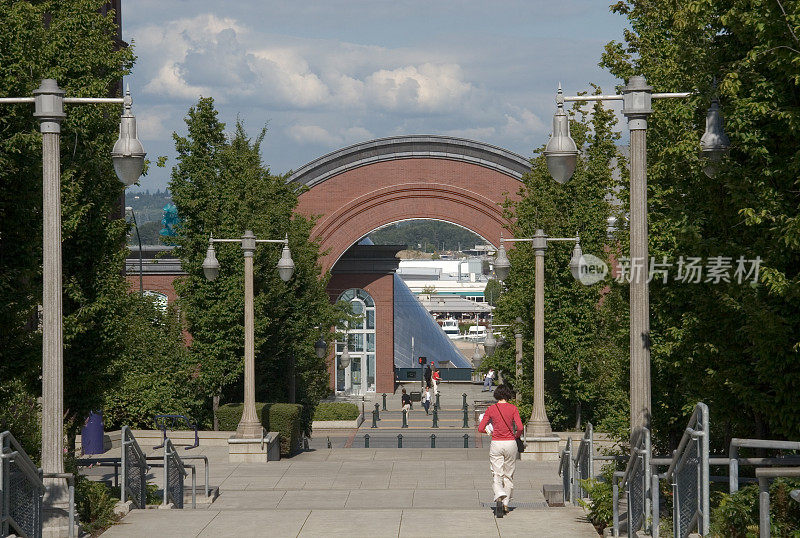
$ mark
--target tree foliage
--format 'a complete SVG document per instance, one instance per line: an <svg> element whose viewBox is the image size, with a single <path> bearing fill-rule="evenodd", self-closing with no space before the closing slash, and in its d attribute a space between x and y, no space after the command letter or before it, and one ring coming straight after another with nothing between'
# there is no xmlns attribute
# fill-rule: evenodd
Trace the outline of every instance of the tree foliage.
<svg viewBox="0 0 800 538"><path fill-rule="evenodd" d="M601 63L622 80L635 73L644 75L656 91L696 91L691 98L655 100L648 130L648 184L651 256L676 260L681 256L762 259L759 280L752 285L733 282L686 284L651 284L651 323L654 426L675 441L696 400L709 404L718 442L732 437L777 436L796 438L800 433L800 403L795 394L800 380L800 302L800 220L798 216L800 164L800 41L800 2L783 0L704 0L670 1L640 0L616 2L611 9L626 17L631 27L622 43L608 43ZM707 107L714 92L714 77L732 149L713 179L703 174L698 152Z"/></svg>
<svg viewBox="0 0 800 538"><path fill-rule="evenodd" d="M205 396L217 396L241 378L243 369L243 302L244 284L242 251L239 244L217 244L216 249L221 268L219 277L212 283L205 279L202 269L210 234L220 238L240 238L246 229L252 230L259 239L281 239L288 234L295 271L291 281L283 283L275 268L281 250L279 245L258 245L254 256L255 278L255 347L257 380L256 397L262 401L288 401L289 360L295 359L297 375L297 402L306 404L307 414L329 391L325 360L317 358L313 346L320 333L315 327L333 327L336 323L336 311L329 301L318 263L318 245L309 241L312 222L292 213L297 203L297 192L281 177L272 175L262 163L260 153L266 130L253 139L249 138L239 121L230 137L225 135L225 124L219 122L212 98L202 98L189 110L186 120L187 136L174 135L178 157L169 187L181 219L176 240L179 245L176 250L188 275L176 284L192 338L191 352L198 365L198 378ZM233 399L241 399L241 391L236 389Z"/></svg>
<svg viewBox="0 0 800 538"><path fill-rule="evenodd" d="M118 105L66 105L67 116L62 124L61 147L62 182L61 187L63 273L64 353L64 402L68 420L81 418L101 403L103 391L114 383L106 368L123 346L125 329L119 303L127 288L120 271L125 257L125 220L109 217L119 213L118 202L124 188L113 172L110 151L117 136L120 110ZM34 395L40 392L41 334L38 330L37 307L41 302L42 172L41 137L31 104L3 105L0 117L0 324L0 380L20 379ZM29 1L0 0L0 96L30 96L44 78L55 78L68 96L107 97L133 65L132 50L118 47L113 17L99 12L105 3L99 0Z"/></svg>

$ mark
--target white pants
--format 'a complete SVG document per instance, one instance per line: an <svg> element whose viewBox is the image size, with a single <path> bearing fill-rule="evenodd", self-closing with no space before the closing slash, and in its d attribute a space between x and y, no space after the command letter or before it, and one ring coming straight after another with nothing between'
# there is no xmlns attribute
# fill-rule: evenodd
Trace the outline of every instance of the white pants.
<svg viewBox="0 0 800 538"><path fill-rule="evenodd" d="M433 393L434 395L438 393L438 382L435 380L432 381L433 387Z"/></svg>
<svg viewBox="0 0 800 538"><path fill-rule="evenodd" d="M492 440L490 444L490 451L489 456L490 462L490 466L493 476L493 483L494 501L501 500L507 507L511 498L513 490L513 478L517 456L517 448L515 440Z"/></svg>

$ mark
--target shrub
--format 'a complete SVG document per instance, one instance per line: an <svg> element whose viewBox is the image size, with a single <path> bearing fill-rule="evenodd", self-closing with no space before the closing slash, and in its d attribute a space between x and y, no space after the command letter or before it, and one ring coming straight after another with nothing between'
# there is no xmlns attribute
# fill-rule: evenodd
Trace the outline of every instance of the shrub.
<svg viewBox="0 0 800 538"><path fill-rule="evenodd" d="M290 456L298 445L300 441L302 405L298 404L278 403L262 403L256 402L256 411L261 424L269 431L280 432L281 456ZM243 410L243 403L225 404L219 407L217 414L220 430L235 430L241 418ZM263 413L266 407L267 412Z"/></svg>
<svg viewBox="0 0 800 538"><path fill-rule="evenodd" d="M721 537L744 538L757 535L759 515L758 485L749 485L732 494L723 494L718 506L711 511L711 535ZM800 504L790 498L789 494L791 490L800 487L800 480L790 480L779 478L774 480L770 486L770 511L771 535L776 536L800 536ZM750 529L756 529L751 534Z"/></svg>
<svg viewBox="0 0 800 538"><path fill-rule="evenodd" d="M98 535L104 530L114 524L119 519L114 513L114 508L119 499L114 497L109 486L103 482L92 481L80 476L76 484L76 507L82 527L88 534Z"/></svg>
<svg viewBox="0 0 800 538"><path fill-rule="evenodd" d="M31 459L38 464L40 459L41 437L41 431L40 408L36 398L28 393L22 383L16 380L12 380L0 386L0 432L8 430L14 436Z"/></svg>
<svg viewBox="0 0 800 538"><path fill-rule="evenodd" d="M589 494L589 500L580 499L580 503L587 509L587 516L600 533L613 522L613 498L612 481L614 469L614 465L607 465L602 467L600 479L593 479L581 480L581 485Z"/></svg>
<svg viewBox="0 0 800 538"><path fill-rule="evenodd" d="M356 420L360 414L359 408L356 404L344 402L321 402L316 408L313 417L313 421Z"/></svg>

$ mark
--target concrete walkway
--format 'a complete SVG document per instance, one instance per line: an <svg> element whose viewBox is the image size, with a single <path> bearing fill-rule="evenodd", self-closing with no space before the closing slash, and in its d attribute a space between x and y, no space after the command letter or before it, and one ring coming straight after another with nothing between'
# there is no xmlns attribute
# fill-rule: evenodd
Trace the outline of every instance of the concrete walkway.
<svg viewBox="0 0 800 538"><path fill-rule="evenodd" d="M443 536L489 536L596 537L595 529L585 519L582 508L547 508L543 501L541 486L545 483L558 483L555 463L518 462L515 477L515 491L512 503L520 505L504 518L496 520L489 505L492 497L487 449L351 449L313 450L279 462L264 464L228 464L226 447L198 447L197 451L208 456L211 461L211 483L220 487L220 497L210 505L198 504L197 510L134 510L103 536L160 536L183 537L206 536L418 536L425 533Z"/></svg>

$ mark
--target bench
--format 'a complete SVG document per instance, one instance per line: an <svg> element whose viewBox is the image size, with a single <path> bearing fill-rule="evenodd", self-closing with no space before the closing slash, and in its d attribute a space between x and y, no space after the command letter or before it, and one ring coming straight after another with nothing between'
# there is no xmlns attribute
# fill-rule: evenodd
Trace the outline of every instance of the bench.
<svg viewBox="0 0 800 538"><path fill-rule="evenodd" d="M184 415L162 414L164 415L155 415L154 419L156 428L162 430L162 444L153 448L158 449L163 447L167 438L167 429L174 430L183 429L194 430L195 434L195 441L194 445L186 446L185 451L199 446L199 437L197 425L191 423L189 419ZM185 426L185 428L181 428L181 426Z"/></svg>

